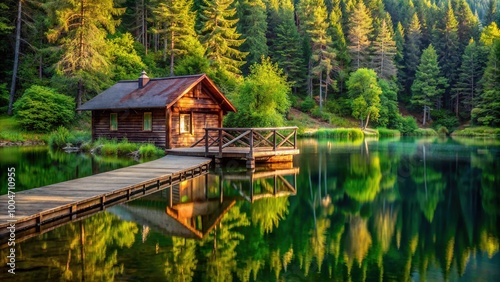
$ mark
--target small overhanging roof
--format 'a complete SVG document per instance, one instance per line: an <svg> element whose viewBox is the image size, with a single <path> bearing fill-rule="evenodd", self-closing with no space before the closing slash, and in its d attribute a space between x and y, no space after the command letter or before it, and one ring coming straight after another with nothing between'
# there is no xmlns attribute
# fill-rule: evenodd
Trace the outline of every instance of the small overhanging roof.
<svg viewBox="0 0 500 282"><path fill-rule="evenodd" d="M160 78L152 78L143 88L139 88L138 80L134 80L120 81L79 107L78 110L120 110L146 108L169 108L185 94L189 92L194 87L201 82L225 112L236 112L235 108L223 94L208 77L206 74L197 74L199 75L179 76Z"/></svg>

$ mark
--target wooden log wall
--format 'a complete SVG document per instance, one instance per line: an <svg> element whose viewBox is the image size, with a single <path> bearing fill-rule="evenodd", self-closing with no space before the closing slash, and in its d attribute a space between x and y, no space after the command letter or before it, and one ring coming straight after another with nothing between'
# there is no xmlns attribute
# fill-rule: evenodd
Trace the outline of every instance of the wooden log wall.
<svg viewBox="0 0 500 282"><path fill-rule="evenodd" d="M201 84L200 84L184 96L172 106L172 115L171 142L172 148L181 147L188 147L203 137L205 134L204 127L219 127L223 124L220 118L221 107L217 104L215 100ZM185 133L180 132L180 114L192 114L192 128L191 132Z"/></svg>
<svg viewBox="0 0 500 282"><path fill-rule="evenodd" d="M137 110L117 111L93 111L92 120L93 138L96 139L100 137L109 139L116 138L119 140L126 138L131 142L146 143L154 143L156 146L165 148L166 134L165 109L135 109ZM152 131L143 131L143 122L144 112L152 112ZM118 130L114 131L110 130L110 113L117 113L118 125Z"/></svg>

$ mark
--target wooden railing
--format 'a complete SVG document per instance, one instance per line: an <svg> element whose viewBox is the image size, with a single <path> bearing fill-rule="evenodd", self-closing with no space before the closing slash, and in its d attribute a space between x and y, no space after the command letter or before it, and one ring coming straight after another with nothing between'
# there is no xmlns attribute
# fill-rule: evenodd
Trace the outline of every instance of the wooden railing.
<svg viewBox="0 0 500 282"><path fill-rule="evenodd" d="M275 151L285 149L297 149L297 127L278 127L274 128L205 128L205 136L199 140L190 147L201 146L205 146L205 152L208 153L210 148L217 147L220 154L225 148L231 147L242 148L250 148L250 155L255 148L267 148Z"/></svg>

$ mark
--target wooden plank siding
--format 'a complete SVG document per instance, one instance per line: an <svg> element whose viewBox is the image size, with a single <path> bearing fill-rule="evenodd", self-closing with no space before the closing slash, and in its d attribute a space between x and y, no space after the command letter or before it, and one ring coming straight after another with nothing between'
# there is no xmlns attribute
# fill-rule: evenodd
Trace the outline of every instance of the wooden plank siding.
<svg viewBox="0 0 500 282"><path fill-rule="evenodd" d="M93 111L92 118L92 124L93 138L97 139L101 137L110 139L113 138L121 139L126 138L131 142L146 143L153 143L157 146L161 147L165 147L166 137L166 119L164 109L133 109L135 110L119 111L112 111L108 110L98 111ZM152 131L143 131L143 124L144 112L152 112ZM118 130L114 131L110 130L110 113L117 113L118 119Z"/></svg>
<svg viewBox="0 0 500 282"><path fill-rule="evenodd" d="M222 121L220 118L222 110L221 108L210 95L201 88L201 91L196 87L187 93L172 106L172 110L171 121L172 127L170 131L171 144L171 148L188 147L204 136L206 127L217 127ZM191 114L192 116L191 132L187 133L180 133L180 114Z"/></svg>

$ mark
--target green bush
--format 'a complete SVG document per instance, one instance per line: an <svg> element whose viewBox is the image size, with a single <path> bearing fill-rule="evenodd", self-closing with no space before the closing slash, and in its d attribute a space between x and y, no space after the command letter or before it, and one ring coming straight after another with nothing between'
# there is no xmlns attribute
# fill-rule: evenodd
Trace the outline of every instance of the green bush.
<svg viewBox="0 0 500 282"><path fill-rule="evenodd" d="M152 144L144 144L146 145L141 145L139 148L139 153L141 157L149 157L163 155L164 153L164 151L162 149L158 148Z"/></svg>
<svg viewBox="0 0 500 282"><path fill-rule="evenodd" d="M454 131L452 135L461 136L478 136L482 137L487 136L500 136L500 128L494 128L483 126L479 127L469 127L462 130L458 130Z"/></svg>
<svg viewBox="0 0 500 282"><path fill-rule="evenodd" d="M67 124L74 118L74 103L73 98L58 93L54 90L43 86L33 85L25 91L22 97L15 102L14 107L15 115L22 127L28 130L32 130L38 132L48 132L55 129L59 125Z"/></svg>
<svg viewBox="0 0 500 282"><path fill-rule="evenodd" d="M316 104L314 100L311 96L307 96L302 103L301 102L300 108L302 112L309 112L314 108Z"/></svg>
<svg viewBox="0 0 500 282"><path fill-rule="evenodd" d="M357 128L337 128L329 129L324 128L317 130L311 137L325 138L329 138L345 140L352 140L361 139L365 136L362 130Z"/></svg>
<svg viewBox="0 0 500 282"><path fill-rule="evenodd" d="M70 138L70 133L68 129L62 126L59 126L56 131L52 132L49 136L48 139L48 143L50 147L55 148L61 148L65 147L68 142L69 136Z"/></svg>
<svg viewBox="0 0 500 282"><path fill-rule="evenodd" d="M449 133L448 129L446 127L442 126L437 130L437 131L439 135L448 135Z"/></svg>
<svg viewBox="0 0 500 282"><path fill-rule="evenodd" d="M399 136L401 135L400 131L393 129L381 128L377 128L377 130L379 137L390 137Z"/></svg>
<svg viewBox="0 0 500 282"><path fill-rule="evenodd" d="M404 135L413 133L414 131L418 129L417 123L415 119L411 116L405 116L407 117L399 116L398 119L397 123L398 123L397 129Z"/></svg>
<svg viewBox="0 0 500 282"><path fill-rule="evenodd" d="M434 129L430 128L419 128L417 129L410 134L413 136L438 136L438 134Z"/></svg>

